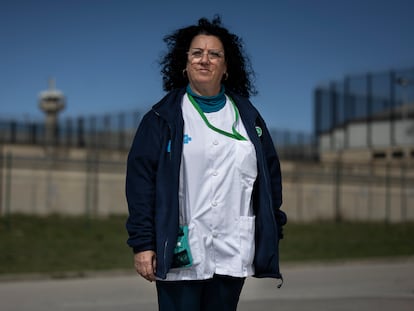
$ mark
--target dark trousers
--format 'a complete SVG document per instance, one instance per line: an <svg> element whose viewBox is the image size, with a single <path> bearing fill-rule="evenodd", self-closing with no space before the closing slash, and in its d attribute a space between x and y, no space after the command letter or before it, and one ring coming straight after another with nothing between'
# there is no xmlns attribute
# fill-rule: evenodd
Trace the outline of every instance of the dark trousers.
<svg viewBox="0 0 414 311"><path fill-rule="evenodd" d="M158 298L159 311L234 311L236 310L242 288L244 284L245 278L239 278L215 275L212 279L200 281L157 281L156 283Z"/></svg>

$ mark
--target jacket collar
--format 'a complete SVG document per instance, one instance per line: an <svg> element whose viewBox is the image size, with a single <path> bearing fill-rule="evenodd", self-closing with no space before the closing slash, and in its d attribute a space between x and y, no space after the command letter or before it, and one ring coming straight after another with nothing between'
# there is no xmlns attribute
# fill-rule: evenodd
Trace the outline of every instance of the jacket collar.
<svg viewBox="0 0 414 311"><path fill-rule="evenodd" d="M165 119L169 122L173 122L181 112L181 102L182 98L185 93L185 88L178 88L180 89L175 89L169 92L156 104L151 108L155 113Z"/></svg>
<svg viewBox="0 0 414 311"><path fill-rule="evenodd" d="M257 118L259 114L257 110L253 105L248 98L239 95L233 92L229 91L225 93L227 94L233 99L237 106L239 110L241 116L245 116L241 118L244 120L249 120L254 122Z"/></svg>
<svg viewBox="0 0 414 311"><path fill-rule="evenodd" d="M181 104L182 98L186 92L186 88L179 88L169 92L156 104L151 109L158 115L164 118L169 122L173 122L181 112ZM258 111L252 104L249 99L238 95L235 93L230 91L226 91L226 94L232 97L240 112L242 120L254 123L259 115Z"/></svg>

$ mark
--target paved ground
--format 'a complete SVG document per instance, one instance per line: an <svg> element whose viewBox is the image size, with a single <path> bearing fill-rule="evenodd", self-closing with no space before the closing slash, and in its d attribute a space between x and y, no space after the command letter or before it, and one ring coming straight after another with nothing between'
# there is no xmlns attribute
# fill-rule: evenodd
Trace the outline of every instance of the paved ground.
<svg viewBox="0 0 414 311"><path fill-rule="evenodd" d="M238 311L264 310L293 311L301 310L320 311L328 310L337 311L369 310L382 311L414 311L414 257L399 260L326 264L282 265L285 281L282 289L277 289L275 281L266 279L260 280L252 278L248 279L242 293ZM85 278L58 280L35 279L29 280L8 280L3 278L0 282L0 311L20 311L24 310L37 311L51 310L58 311L133 311L157 310L154 285L135 276L131 271L131 275L119 274L103 274Z"/></svg>

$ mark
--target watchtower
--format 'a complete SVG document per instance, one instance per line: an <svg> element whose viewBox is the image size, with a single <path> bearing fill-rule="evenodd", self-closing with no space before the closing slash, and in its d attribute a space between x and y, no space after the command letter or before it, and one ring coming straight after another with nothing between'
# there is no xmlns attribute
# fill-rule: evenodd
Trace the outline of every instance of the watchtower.
<svg viewBox="0 0 414 311"><path fill-rule="evenodd" d="M56 144L57 140L58 130L58 113L65 108L65 98L62 92L61 92L55 88L55 79L49 79L49 89L40 93L39 96L39 106L42 111L46 114L45 125L45 145L52 145Z"/></svg>

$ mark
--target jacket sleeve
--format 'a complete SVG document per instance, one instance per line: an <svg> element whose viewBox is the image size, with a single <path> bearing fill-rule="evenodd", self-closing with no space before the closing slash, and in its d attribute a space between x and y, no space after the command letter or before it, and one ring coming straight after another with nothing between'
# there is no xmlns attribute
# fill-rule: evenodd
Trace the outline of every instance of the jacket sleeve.
<svg viewBox="0 0 414 311"><path fill-rule="evenodd" d="M279 237L283 239L283 227L287 222L287 218L286 213L281 210L280 208L282 204L282 179L279 158L272 139L268 129L262 117L259 118L261 124L262 134L262 143L265 154L271 180L272 195L273 205L275 216L278 227L279 233Z"/></svg>
<svg viewBox="0 0 414 311"><path fill-rule="evenodd" d="M126 223L126 228L129 236L127 243L135 253L146 250L155 250L155 234L154 221L156 177L161 144L160 125L160 120L153 112L149 112L143 118L137 130L128 155L126 169L126 197L128 205L129 216Z"/></svg>

